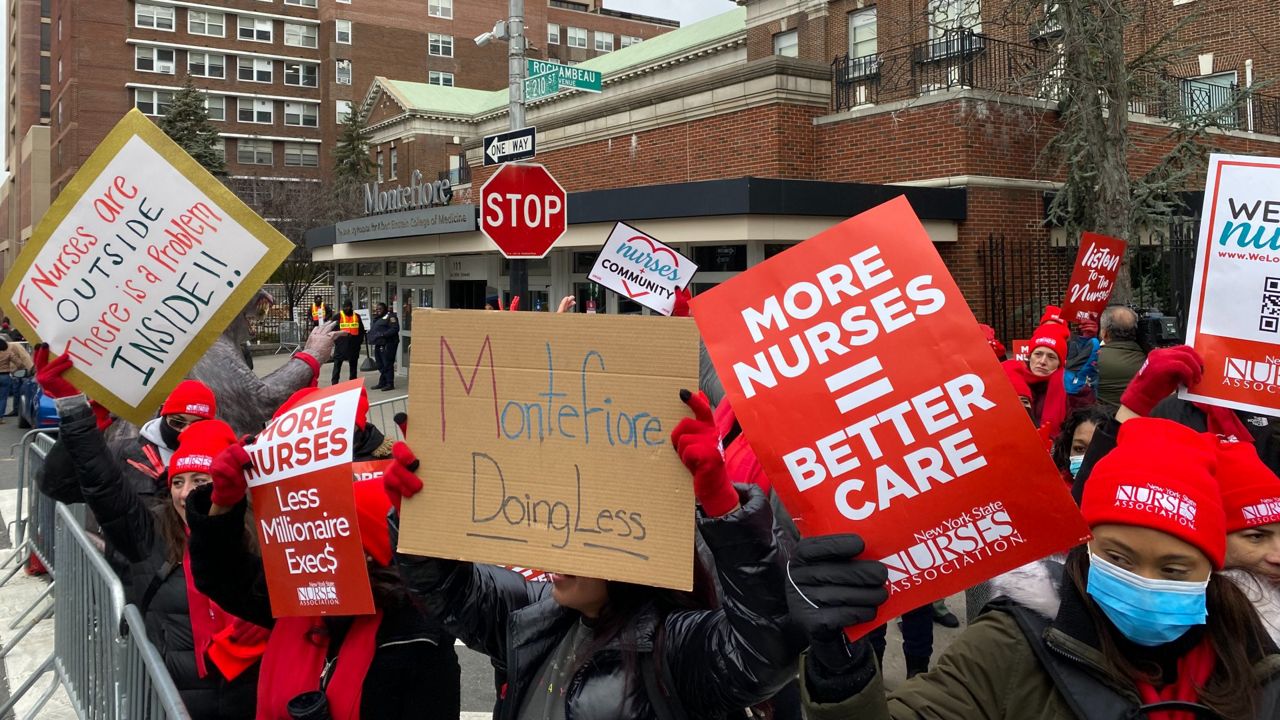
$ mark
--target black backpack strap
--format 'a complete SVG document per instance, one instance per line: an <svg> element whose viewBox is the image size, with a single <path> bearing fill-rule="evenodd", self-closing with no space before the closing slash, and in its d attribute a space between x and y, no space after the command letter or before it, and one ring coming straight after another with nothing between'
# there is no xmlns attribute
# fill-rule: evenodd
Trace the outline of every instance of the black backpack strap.
<svg viewBox="0 0 1280 720"><path fill-rule="evenodd" d="M163 584L176 568L179 564L167 561L152 578L138 605L140 613L145 616L154 597Z"/></svg>
<svg viewBox="0 0 1280 720"><path fill-rule="evenodd" d="M668 693L674 691L675 684L665 663L661 665L662 683L658 678L658 659L656 653L647 653L639 664L647 695L654 710L658 720L688 720L682 705L678 699L674 701Z"/></svg>

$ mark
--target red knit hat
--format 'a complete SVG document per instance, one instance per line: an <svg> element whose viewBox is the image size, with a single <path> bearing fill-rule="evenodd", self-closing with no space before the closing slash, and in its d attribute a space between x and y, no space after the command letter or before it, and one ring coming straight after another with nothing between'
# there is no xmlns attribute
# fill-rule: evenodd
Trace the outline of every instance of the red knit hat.
<svg viewBox="0 0 1280 720"><path fill-rule="evenodd" d="M388 566L391 561L391 546L387 516L392 506L381 479L353 482L356 505L358 526L365 552L382 566Z"/></svg>
<svg viewBox="0 0 1280 720"><path fill-rule="evenodd" d="M1174 536L1200 549L1218 570L1223 566L1226 542L1225 520L1220 492L1214 476L1217 465L1216 440L1173 421L1150 418L1135 418L1121 425L1116 447L1095 465L1084 489L1080 511L1090 527L1111 523L1150 528Z"/></svg>
<svg viewBox="0 0 1280 720"><path fill-rule="evenodd" d="M1065 329L1065 324L1062 316L1062 312L1060 306L1048 305L1045 308L1039 322L1042 325L1052 323L1062 325Z"/></svg>
<svg viewBox="0 0 1280 720"><path fill-rule="evenodd" d="M1221 490L1226 520L1226 533L1280 522L1280 479L1261 461L1253 444L1244 442L1219 441L1216 474Z"/></svg>
<svg viewBox="0 0 1280 720"><path fill-rule="evenodd" d="M216 399L212 390L202 382L195 380L183 380L168 397L161 408L161 415L187 414L201 417L207 420L215 417L217 408Z"/></svg>
<svg viewBox="0 0 1280 720"><path fill-rule="evenodd" d="M1065 360L1069 329L1064 326L1053 323L1046 323L1037 328L1031 339L1030 348L1032 353L1038 348L1044 347L1053 351L1058 356L1060 363Z"/></svg>
<svg viewBox="0 0 1280 720"><path fill-rule="evenodd" d="M193 472L208 473L213 463L214 457L225 448L237 442L237 437L230 426L219 420L207 420L194 423L180 433L178 447L170 459L168 475L171 483L174 477L183 473Z"/></svg>

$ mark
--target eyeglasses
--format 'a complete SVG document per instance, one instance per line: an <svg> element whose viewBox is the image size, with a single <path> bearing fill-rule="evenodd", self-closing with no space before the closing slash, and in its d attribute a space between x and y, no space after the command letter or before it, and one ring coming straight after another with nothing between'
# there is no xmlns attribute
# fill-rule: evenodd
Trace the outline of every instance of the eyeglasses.
<svg viewBox="0 0 1280 720"><path fill-rule="evenodd" d="M184 430L200 418L193 419L180 415L170 415L165 417L165 421L168 426L175 430L180 431Z"/></svg>

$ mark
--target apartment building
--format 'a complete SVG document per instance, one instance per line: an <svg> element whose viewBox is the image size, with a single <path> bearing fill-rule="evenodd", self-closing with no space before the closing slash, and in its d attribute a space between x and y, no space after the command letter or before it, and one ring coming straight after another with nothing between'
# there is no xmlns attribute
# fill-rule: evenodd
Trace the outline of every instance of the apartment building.
<svg viewBox="0 0 1280 720"><path fill-rule="evenodd" d="M472 40L506 15L506 0L483 0L456 7L451 0L7 0L10 16L7 64L10 76L6 167L10 171L0 204L0 264L12 259L51 199L57 195L111 127L132 106L158 120L188 78L205 93L209 114L219 131L230 184L244 194L269 191L272 182L318 181L327 175L341 122L378 75L437 85L493 89L507 86L506 46L496 42L480 48ZM526 8L530 55L576 62L654 37L678 26L675 22L606 10L598 4L552 0L552 5L529 1ZM421 168L434 174L447 168Z"/></svg>

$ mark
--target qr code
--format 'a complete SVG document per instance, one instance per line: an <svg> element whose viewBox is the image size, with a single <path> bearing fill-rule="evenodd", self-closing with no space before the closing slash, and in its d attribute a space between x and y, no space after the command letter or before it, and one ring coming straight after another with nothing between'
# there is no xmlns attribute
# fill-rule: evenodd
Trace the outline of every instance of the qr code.
<svg viewBox="0 0 1280 720"><path fill-rule="evenodd" d="M1259 329L1263 332L1276 333L1280 332L1280 277L1266 277L1262 295L1261 312L1259 320Z"/></svg>

